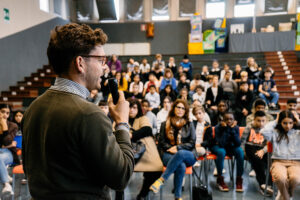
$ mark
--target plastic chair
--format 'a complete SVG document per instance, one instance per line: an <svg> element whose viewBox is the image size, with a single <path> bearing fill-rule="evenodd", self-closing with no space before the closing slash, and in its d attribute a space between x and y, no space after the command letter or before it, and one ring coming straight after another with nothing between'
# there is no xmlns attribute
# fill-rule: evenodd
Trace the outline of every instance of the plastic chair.
<svg viewBox="0 0 300 200"><path fill-rule="evenodd" d="M192 200L192 179L193 169L191 165L190 167L186 167L186 169L185 174L188 175L189 175L189 183L190 181L189 188L190 200ZM163 198L163 185L160 190L160 200L164 199ZM163 173L166 169L166 168L164 165L163 169Z"/></svg>

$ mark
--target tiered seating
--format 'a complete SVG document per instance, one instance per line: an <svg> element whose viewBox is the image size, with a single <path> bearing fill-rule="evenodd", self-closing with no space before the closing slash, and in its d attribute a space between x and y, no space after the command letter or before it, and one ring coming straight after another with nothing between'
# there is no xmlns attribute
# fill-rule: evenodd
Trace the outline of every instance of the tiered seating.
<svg viewBox="0 0 300 200"><path fill-rule="evenodd" d="M285 52L269 52L265 53L266 63L270 65L274 69L275 73L275 75L274 79L276 82L278 91L280 95L279 103L282 109L285 109L287 99L292 98L297 98L298 102L300 102L300 62L297 61L297 55L296 57L295 51L287 51Z"/></svg>
<svg viewBox="0 0 300 200"><path fill-rule="evenodd" d="M24 81L19 81L16 86L10 86L9 91L5 91L1 92L0 102L9 104L14 108L23 107L23 106L27 107L36 97L43 93L46 89L50 87L54 80L56 76L51 67L47 65L45 65L42 69L38 69L36 73L32 73L30 77L26 77L25 76Z"/></svg>

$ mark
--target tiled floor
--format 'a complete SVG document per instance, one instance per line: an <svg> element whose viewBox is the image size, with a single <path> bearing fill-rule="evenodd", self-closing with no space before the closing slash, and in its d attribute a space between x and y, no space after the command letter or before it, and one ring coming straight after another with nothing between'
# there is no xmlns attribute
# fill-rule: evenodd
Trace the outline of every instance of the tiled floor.
<svg viewBox="0 0 300 200"><path fill-rule="evenodd" d="M261 200L265 198L259 193L258 189L258 185L256 181L255 177L250 177L248 176L250 169L250 165L248 164L245 170L244 175L244 193L237 193L231 188L232 184L230 183L230 179L228 173L227 161L225 165L226 173L224 174L225 178L225 181L231 189L229 192L220 192L217 188L216 190L215 178L212 174L213 172L214 164L211 165L209 175L209 183L208 187L212 194L214 200ZM136 197L141 187L143 178L142 173L134 173L128 186L125 191L125 200L134 200ZM20 185L21 176L17 176L16 183L15 195L15 199L20 199L24 200L31 199L27 192L27 185ZM171 192L173 186L173 177L171 177L164 186L163 193L163 200L171 200L175 198ZM185 189L183 192L183 200L189 200L189 180L186 176L185 185ZM296 192L293 200L297 200L300 199L300 185ZM153 195L155 194L150 194L150 200L159 200L159 194ZM2 197L2 200L11 199L11 197ZM114 199L114 192L111 193L112 199ZM265 199L269 200L272 198L267 198Z"/></svg>

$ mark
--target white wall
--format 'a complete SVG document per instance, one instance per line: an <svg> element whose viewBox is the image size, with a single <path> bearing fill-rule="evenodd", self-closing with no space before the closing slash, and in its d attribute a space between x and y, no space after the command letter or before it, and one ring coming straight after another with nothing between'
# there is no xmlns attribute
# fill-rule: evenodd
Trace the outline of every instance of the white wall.
<svg viewBox="0 0 300 200"><path fill-rule="evenodd" d="M55 18L55 15L40 10L39 5L39 0L0 0L0 38L2 38L10 35L24 30L49 20ZM3 9L5 8L9 9L9 13L10 21L5 23L4 18L4 13Z"/></svg>

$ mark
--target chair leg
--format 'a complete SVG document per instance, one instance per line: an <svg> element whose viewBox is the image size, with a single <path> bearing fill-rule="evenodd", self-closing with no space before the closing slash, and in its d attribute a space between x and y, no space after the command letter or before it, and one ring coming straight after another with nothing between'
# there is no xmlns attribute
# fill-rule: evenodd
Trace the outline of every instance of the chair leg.
<svg viewBox="0 0 300 200"><path fill-rule="evenodd" d="M160 191L160 200L163 200L163 186L161 186Z"/></svg>
<svg viewBox="0 0 300 200"><path fill-rule="evenodd" d="M13 174L13 178L12 187L13 192L11 196L11 199L14 200L15 186L15 174Z"/></svg>
<svg viewBox="0 0 300 200"><path fill-rule="evenodd" d="M190 174L189 177L190 184L189 188L190 196L190 200L192 200L193 196L192 198L192 174Z"/></svg>

